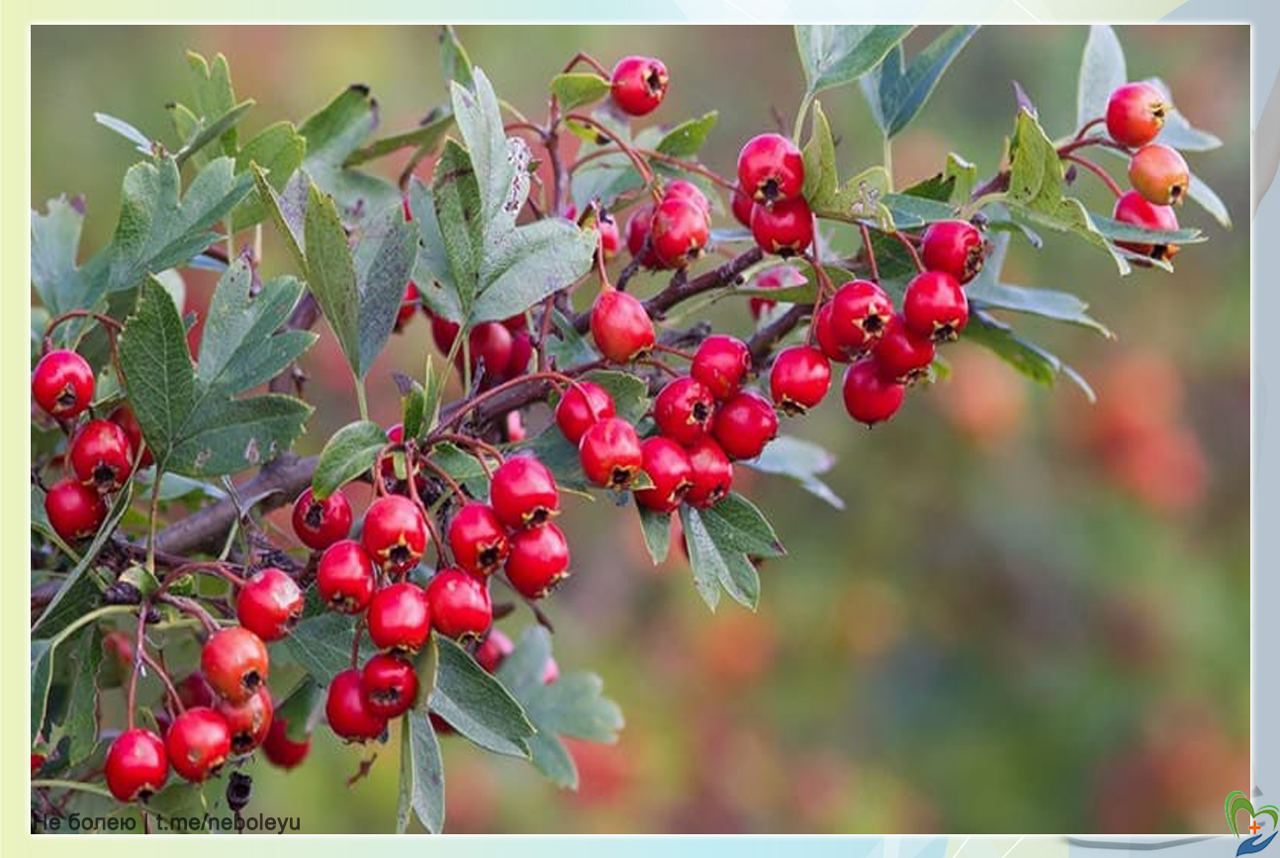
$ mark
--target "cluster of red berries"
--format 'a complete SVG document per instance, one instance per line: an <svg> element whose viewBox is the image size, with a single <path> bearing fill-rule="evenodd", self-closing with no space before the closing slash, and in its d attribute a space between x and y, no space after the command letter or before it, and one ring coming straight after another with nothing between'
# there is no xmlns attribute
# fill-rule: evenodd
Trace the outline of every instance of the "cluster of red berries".
<svg viewBox="0 0 1280 858"><path fill-rule="evenodd" d="M682 269L700 257L710 237L710 202L697 186L683 178L666 183L661 200L655 204L647 204L637 209L628 220L626 227L626 238L628 250L644 267L652 269Z"/></svg>
<svg viewBox="0 0 1280 858"><path fill-rule="evenodd" d="M795 143L785 136L777 133L765 133L753 137L740 150L737 163L738 187L732 196L731 209L736 219L751 230L757 245L766 252L783 256L802 254L812 242L814 235L814 219L808 204L802 194L805 177L803 155Z"/></svg>
<svg viewBox="0 0 1280 858"><path fill-rule="evenodd" d="M461 373L468 354L471 374L477 377L483 371L483 386L488 387L517 377L527 370L533 354L533 345L526 317L522 313L499 322L482 322L469 329L466 351L459 349L455 357L455 365ZM403 301L398 312L395 330L400 331L420 307L430 323L432 338L437 348L445 355L451 354L460 331L460 325L433 313L422 301L415 282L411 281L407 284Z"/></svg>

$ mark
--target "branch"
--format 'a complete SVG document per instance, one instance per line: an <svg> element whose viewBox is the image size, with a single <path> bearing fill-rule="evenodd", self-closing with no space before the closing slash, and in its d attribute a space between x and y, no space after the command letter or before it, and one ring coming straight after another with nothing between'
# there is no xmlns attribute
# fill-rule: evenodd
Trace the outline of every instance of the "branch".
<svg viewBox="0 0 1280 858"><path fill-rule="evenodd" d="M769 354L775 344L801 323L810 313L813 305L805 304L796 304L776 319L758 330L747 342L751 355L753 366L757 371L762 368L765 357Z"/></svg>

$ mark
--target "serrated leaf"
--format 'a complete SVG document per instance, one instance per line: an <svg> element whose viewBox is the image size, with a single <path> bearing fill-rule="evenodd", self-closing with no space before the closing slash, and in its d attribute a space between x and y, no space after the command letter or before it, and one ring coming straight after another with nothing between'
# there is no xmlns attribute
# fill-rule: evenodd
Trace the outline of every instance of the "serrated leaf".
<svg viewBox="0 0 1280 858"><path fill-rule="evenodd" d="M258 164L252 163L249 170L259 200L265 207L267 217L276 228L299 274L307 276L307 261L305 255L305 199L296 207L290 204L288 196L280 196L269 182L266 174ZM297 180L287 183L286 195L291 188L296 194L300 191L304 199L309 193L311 184L302 173L296 173Z"/></svg>
<svg viewBox="0 0 1280 858"><path fill-rule="evenodd" d="M888 52L905 38L913 26L837 25L796 25L795 33L808 93L815 94L827 88L852 82L868 72L881 62Z"/></svg>
<svg viewBox="0 0 1280 858"><path fill-rule="evenodd" d="M282 192L289 180L301 166L306 150L306 141L291 122L281 121L268 126L249 139L238 151L236 157L236 173L246 173L255 163L265 175L265 180L276 193ZM232 211L232 230L238 231L257 224L268 216L270 203L264 199L260 189L256 189Z"/></svg>
<svg viewBox="0 0 1280 858"><path fill-rule="evenodd" d="M732 561L720 552L702 521L698 510L683 504L679 509L685 543L688 550L695 588L709 608L714 611L718 605L723 581L732 580L729 565ZM731 557L741 558L740 553L732 552Z"/></svg>
<svg viewBox="0 0 1280 858"><path fill-rule="evenodd" d="M665 561L669 555L671 532L671 514L657 512L637 504L643 535L646 547L654 564L659 565Z"/></svg>
<svg viewBox="0 0 1280 858"><path fill-rule="evenodd" d="M759 457L741 464L754 470L789 477L797 481L802 488L837 509L844 510L844 501L824 482L817 477L827 472L835 465L835 456L817 444L792 436L781 435L770 442Z"/></svg>
<svg viewBox="0 0 1280 858"><path fill-rule="evenodd" d="M175 446L180 442L196 401L195 379L183 322L170 296L153 277L143 282L134 312L126 321L118 340L118 351L131 406L148 447L161 471L165 468Z"/></svg>
<svg viewBox="0 0 1280 858"><path fill-rule="evenodd" d="M1110 95L1115 89L1128 81L1125 57L1113 27L1105 25L1091 25L1082 57L1077 86L1077 129L1095 119L1104 117Z"/></svg>
<svg viewBox="0 0 1280 858"><path fill-rule="evenodd" d="M222 53L216 54L211 63L196 52L189 51L186 56L192 73L194 85L195 112L207 125L215 118L227 114L237 106L227 59ZM234 124L221 132L219 143L221 154L234 156L238 147L238 137Z"/></svg>
<svg viewBox="0 0 1280 858"><path fill-rule="evenodd" d="M208 477L234 473L264 464L291 447L313 410L307 403L290 396L278 394L264 394L246 399L226 400L210 397L193 411L180 442L174 445L166 466L178 473L196 477Z"/></svg>
<svg viewBox="0 0 1280 858"><path fill-rule="evenodd" d="M524 758L529 758L528 740L536 732L520 705L497 680L477 664L473 657L451 640L437 637L438 661L435 686L430 696L430 708L463 735L479 746L495 753Z"/></svg>
<svg viewBox="0 0 1280 858"><path fill-rule="evenodd" d="M174 156L176 163L180 166L211 143L220 138L225 138L225 133L233 132L240 121L255 104L254 100L247 100L209 121L198 124L192 135ZM235 154L234 149L225 153L230 156Z"/></svg>
<svg viewBox="0 0 1280 858"><path fill-rule="evenodd" d="M350 155L360 147L377 126L378 118L376 103L367 87L359 84L347 87L326 106L303 122L297 132L306 139L306 154L302 166L317 186L336 200L344 222L356 223L368 214L381 211L399 200L399 191L393 183L382 178L344 165Z"/></svg>
<svg viewBox="0 0 1280 858"><path fill-rule="evenodd" d="M583 230L563 219L544 219L517 228L506 235L505 239L486 256L482 276L482 290L472 311L472 322L496 321L520 314L573 283L589 269L597 242L596 232L591 229Z"/></svg>
<svg viewBox="0 0 1280 858"><path fill-rule="evenodd" d="M461 43L453 26L445 25L440 28L440 55L442 72L446 83L455 81L468 88L474 88L472 64L467 52Z"/></svg>
<svg viewBox="0 0 1280 858"><path fill-rule="evenodd" d="M919 112L948 67L977 30L978 26L953 26L946 30L906 63L900 43L894 43L881 63L861 78L860 82L863 93L871 107L873 115L885 136L891 138L901 132Z"/></svg>
<svg viewBox="0 0 1280 858"><path fill-rule="evenodd" d="M304 230L307 277L308 286L315 297L354 373L358 375L360 347L359 338L359 297L354 263L344 228L334 198L321 192L313 183L309 188Z"/></svg>
<svg viewBox="0 0 1280 858"><path fill-rule="evenodd" d="M745 554L766 557L783 556L785 550L772 527L757 507L749 500L740 494L731 492L714 506L700 511L704 523L718 546L735 549Z"/></svg>
<svg viewBox="0 0 1280 858"><path fill-rule="evenodd" d="M477 177L467 152L453 140L448 140L436 167L431 190L431 199L449 271L449 281L454 288L459 308L464 317L469 314L479 288L479 278L485 250L485 224Z"/></svg>
<svg viewBox="0 0 1280 858"><path fill-rule="evenodd" d="M87 273L76 263L84 218L83 203L63 196L48 200L44 214L31 210L31 279L40 301L53 317L71 310L89 308L92 284ZM61 344L69 341L69 325L63 325L55 334Z"/></svg>
<svg viewBox="0 0 1280 858"><path fill-rule="evenodd" d="M600 100L610 93L611 85L609 81L594 72L570 72L559 74L552 78L550 84L550 92L558 101L561 110L567 112L583 105L590 104Z"/></svg>
<svg viewBox="0 0 1280 858"><path fill-rule="evenodd" d="M664 133L654 148L658 152L678 158L687 158L697 155L718 120L718 111L710 111L699 117L683 121Z"/></svg>
<svg viewBox="0 0 1280 858"><path fill-rule="evenodd" d="M380 425L369 421L357 421L348 424L333 434L320 453L312 479L312 488L315 498L322 500L346 483L373 468L379 453L388 442L387 434Z"/></svg>

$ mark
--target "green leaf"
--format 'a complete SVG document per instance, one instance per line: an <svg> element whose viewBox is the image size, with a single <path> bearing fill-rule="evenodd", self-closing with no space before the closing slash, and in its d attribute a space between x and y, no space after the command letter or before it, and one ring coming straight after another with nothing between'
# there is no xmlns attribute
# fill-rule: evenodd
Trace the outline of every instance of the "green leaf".
<svg viewBox="0 0 1280 858"><path fill-rule="evenodd" d="M404 148L412 147L427 153L432 152L453 122L453 116L449 111L435 108L424 122L417 128L379 139L351 153L344 161L344 166L352 167L386 155Z"/></svg>
<svg viewBox="0 0 1280 858"><path fill-rule="evenodd" d="M357 332L359 345L358 350L357 375L362 378L367 374L392 333L416 259L417 248L416 231L403 217L402 204L398 199L381 212L364 219L356 230L353 262L359 299Z"/></svg>
<svg viewBox="0 0 1280 858"><path fill-rule="evenodd" d="M698 153L718 120L718 111L709 111L700 117L684 121L667 131L657 143L655 150L664 154L680 158L690 158Z"/></svg>
<svg viewBox="0 0 1280 858"><path fill-rule="evenodd" d="M306 154L302 166L317 186L336 200L344 222L354 223L370 213L376 213L399 201L399 192L395 184L380 177L345 166L348 157L360 147L377 126L378 116L375 102L367 86L356 84L345 89L326 106L303 122L298 131L306 141Z"/></svg>
<svg viewBox="0 0 1280 858"><path fill-rule="evenodd" d="M180 166L211 143L223 136L229 131L233 132L239 122L256 103L252 100L246 100L206 124L202 122L194 129L194 133L174 156L176 163ZM233 155L235 151L229 151L227 155Z"/></svg>
<svg viewBox="0 0 1280 858"><path fill-rule="evenodd" d="M873 116L886 137L891 138L901 132L920 111L945 71L977 30L978 26L954 26L947 29L922 50L907 64L900 44L895 42L881 63L861 78L860 83L863 93L872 109Z"/></svg>
<svg viewBox="0 0 1280 858"><path fill-rule="evenodd" d="M453 26L445 25L440 28L440 53L442 73L446 82L456 82L468 88L474 89L472 64L467 52L459 40Z"/></svg>
<svg viewBox="0 0 1280 858"><path fill-rule="evenodd" d="M62 726L63 733L68 737L67 750L67 765L76 766L92 753L97 741L98 682L97 675L103 656L101 634L92 626L83 637L72 659L72 675L66 711L66 719Z"/></svg>
<svg viewBox="0 0 1280 858"><path fill-rule="evenodd" d="M403 435L406 439L422 437L426 431L426 392L422 384L397 371L392 377L400 393ZM432 360L428 355L428 361Z"/></svg>
<svg viewBox="0 0 1280 858"><path fill-rule="evenodd" d="M350 666L351 652L355 618L329 610L301 620L289 635L274 645L311 676L321 685L327 686L334 676ZM373 652L366 636L362 639L361 658L365 658Z"/></svg>
<svg viewBox="0 0 1280 858"><path fill-rule="evenodd" d="M438 636L438 662L435 685L430 697L430 708L468 739L484 749L504 755L528 758L530 754L528 741L536 732L520 705L496 679L479 666L469 654L453 641Z"/></svg>
<svg viewBox="0 0 1280 858"><path fill-rule="evenodd" d="M448 140L435 170L432 187L431 198L450 273L449 279L454 288L460 309L464 315L469 314L479 287L479 275L485 250L485 224L477 178L466 151L452 140Z"/></svg>
<svg viewBox="0 0 1280 858"><path fill-rule="evenodd" d="M312 487L315 498L322 500L348 482L373 468L379 453L388 441L386 433L380 425L369 421L357 421L340 428L326 443L319 457L312 479Z"/></svg>
<svg viewBox="0 0 1280 858"><path fill-rule="evenodd" d="M186 425L196 402L195 378L187 343L185 327L172 299L154 278L143 282L134 312L126 321L118 340L118 352L132 409L159 469L164 470L174 448L183 439Z"/></svg>
<svg viewBox="0 0 1280 858"><path fill-rule="evenodd" d="M894 221L885 207L886 201L895 195L888 194L890 179L884 167L878 165L866 169L847 180L829 197L814 208L814 213L821 217L853 223L860 221L872 221L880 228L891 229Z"/></svg>
<svg viewBox="0 0 1280 858"><path fill-rule="evenodd" d="M650 555L654 565L659 565L665 561L669 555L671 531L671 513L660 513L637 504L636 507L639 513L645 545Z"/></svg>
<svg viewBox="0 0 1280 858"><path fill-rule="evenodd" d="M309 188L304 230L308 286L315 297L354 373L358 375L360 347L359 338L359 300L354 263L344 228L334 198L324 193L313 183Z"/></svg>
<svg viewBox="0 0 1280 858"><path fill-rule="evenodd" d="M253 178L255 191L265 207L267 216L276 228L298 272L305 276L307 272L307 262L304 251L305 229L304 224L296 224L296 220L305 220L305 215L301 218L291 218L286 213L286 203L269 182L266 174L258 163L251 163L249 171ZM305 204L289 214L297 215L305 212ZM309 194L311 183L307 180L305 192ZM300 183L296 186L292 184L286 187L301 187Z"/></svg>
<svg viewBox="0 0 1280 858"><path fill-rule="evenodd" d="M560 488L578 491L586 491L593 488L593 484L588 481L583 471L577 446L569 442L556 426L551 426L532 439L518 446L517 449L529 451L552 472Z"/></svg>
<svg viewBox="0 0 1280 858"><path fill-rule="evenodd" d="M53 317L75 309L90 308L92 284L86 271L77 265L77 259L84 217L83 202L63 196L48 200L45 214L31 211L31 279L41 303ZM70 325L62 325L55 335L62 344L68 342Z"/></svg>
<svg viewBox="0 0 1280 858"><path fill-rule="evenodd" d="M397 834L407 830L411 810L430 833L440 833L443 829L445 812L443 767L438 740L428 716L416 707L402 717L399 800L397 806Z"/></svg>
<svg viewBox="0 0 1280 858"><path fill-rule="evenodd" d="M324 687L312 676L307 673L276 707L273 718L286 723L286 735L291 741L301 742L309 737L322 715L326 698Z"/></svg>
<svg viewBox="0 0 1280 858"><path fill-rule="evenodd" d="M189 50L186 57L194 80L195 113L207 123L230 112L237 106L226 57L218 52L211 63L198 53ZM238 146L238 137L234 124L218 135L221 154L235 156Z"/></svg>
<svg viewBox="0 0 1280 858"><path fill-rule="evenodd" d="M768 557L783 556L785 550L772 527L753 503L740 494L732 492L714 506L701 511L701 516L709 532L719 547L735 549L745 554Z"/></svg>
<svg viewBox="0 0 1280 858"><path fill-rule="evenodd" d="M1110 240L1152 244L1176 244L1183 245L1206 242L1208 239L1199 228L1184 228L1176 230L1154 230L1121 222L1111 218L1091 213L1091 218L1100 232Z"/></svg>
<svg viewBox="0 0 1280 858"><path fill-rule="evenodd" d="M206 477L230 474L264 464L290 448L313 410L307 403L288 395L265 394L246 399L224 400L214 396L207 398L192 413L180 442L174 445L167 467L176 472L194 477Z"/></svg>
<svg viewBox="0 0 1280 858"><path fill-rule="evenodd" d="M255 164L264 172L266 181L275 192L280 193L301 165L306 152L306 141L291 122L281 121L268 126L246 142L236 155L235 169L237 174L245 173ZM256 189L232 211L232 231L238 231L257 224L268 216L270 203L265 200L260 189Z"/></svg>
<svg viewBox="0 0 1280 858"><path fill-rule="evenodd" d="M970 321L963 333L963 337L986 348L1025 376L1042 385L1052 387L1060 375L1065 375L1077 385L1091 402L1097 399L1092 389L1079 373L1048 351L1016 335L1010 327L1001 323L983 311L975 310L970 317Z"/></svg>
<svg viewBox="0 0 1280 858"><path fill-rule="evenodd" d="M963 203L969 199L977 179L977 166L951 151L947 157L946 165L944 169L944 178L954 181L951 195L948 199L955 203Z"/></svg>
<svg viewBox="0 0 1280 858"><path fill-rule="evenodd" d="M113 131L133 143L136 149L143 154L150 155L153 149L153 143L149 138L134 126L126 121L104 113L96 112L92 115L97 123Z"/></svg>
<svg viewBox="0 0 1280 858"><path fill-rule="evenodd" d="M590 381L604 388L614 400L615 410L617 416L634 424L638 422L649 409L650 403L648 384L642 378L626 372L615 370L593 370L581 376L584 380Z"/></svg>
<svg viewBox="0 0 1280 858"><path fill-rule="evenodd" d="M852 82L865 74L878 65L892 48L901 42L914 27L909 26L832 25L796 25L795 35L806 82L806 92L815 94L827 88Z"/></svg>
<svg viewBox="0 0 1280 858"><path fill-rule="evenodd" d="M1198 204L1225 228L1231 228L1232 222L1230 214L1225 204L1215 191L1194 173L1191 173L1187 192L1190 199Z"/></svg>
<svg viewBox="0 0 1280 858"><path fill-rule="evenodd" d="M30 734L33 744L44 726L48 704L48 697L53 674L53 659L59 648L102 617L136 611L134 607L126 605L112 605L98 608L81 615L48 638L32 638L30 642L30 667L31 685Z"/></svg>
<svg viewBox="0 0 1280 858"><path fill-rule="evenodd" d="M784 551L773 530L756 507L740 495L732 493L713 507L705 511L682 505L680 512L694 577L695 587L711 609L715 610L721 587L739 603L754 610L759 600L759 576L749 556L780 556Z"/></svg>
<svg viewBox="0 0 1280 858"><path fill-rule="evenodd" d="M420 246L413 278L424 303L434 314L454 322L461 322L464 317L457 288L454 282L449 258L440 224L436 214L434 194L415 177L411 181L408 195L413 222L418 232Z"/></svg>
<svg viewBox="0 0 1280 858"><path fill-rule="evenodd" d="M610 93L611 86L610 82L596 73L588 72L570 72L557 75L550 80L550 93L557 98L561 110L566 112L578 107L598 101Z"/></svg>
<svg viewBox="0 0 1280 858"><path fill-rule="evenodd" d="M914 229L937 221L956 218L956 208L951 205L919 196L904 194L886 193L879 199L890 213L893 225L900 229Z"/></svg>
<svg viewBox="0 0 1280 858"><path fill-rule="evenodd" d="M1077 129L1095 119L1104 117L1110 95L1115 89L1128 81L1125 57L1121 46L1113 28L1106 24L1091 26L1082 57L1077 86Z"/></svg>
<svg viewBox="0 0 1280 858"><path fill-rule="evenodd" d="M835 465L835 457L828 451L814 443L792 436L781 435L770 442L756 459L741 463L754 470L789 477L797 481L802 488L837 509L843 510L846 504L827 484L818 478L820 474L828 472Z"/></svg>
<svg viewBox="0 0 1280 858"><path fill-rule="evenodd" d="M803 150L805 173L803 193L811 208L818 209L829 207L836 194L838 179L834 142L830 127L820 102L815 101L812 106L811 131L810 138Z"/></svg>
<svg viewBox="0 0 1280 858"><path fill-rule="evenodd" d="M593 229L582 230L568 220L552 218L533 222L508 232L486 255L481 278L481 292L474 306L471 317L473 323L501 320L519 314L540 303L549 296L571 285L589 269L598 239Z"/></svg>

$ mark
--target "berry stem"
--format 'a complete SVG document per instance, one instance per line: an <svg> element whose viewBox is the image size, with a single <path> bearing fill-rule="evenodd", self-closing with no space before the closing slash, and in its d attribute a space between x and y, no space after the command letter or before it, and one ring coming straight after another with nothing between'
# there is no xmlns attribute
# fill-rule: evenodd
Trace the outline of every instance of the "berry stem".
<svg viewBox="0 0 1280 858"><path fill-rule="evenodd" d="M1119 198L1123 193L1122 189L1104 168L1089 159L1071 154L1061 155L1062 160L1071 162L1085 168L1103 181L1115 197Z"/></svg>
<svg viewBox="0 0 1280 858"><path fill-rule="evenodd" d="M160 663L146 651L139 640L138 652L142 661L154 671L164 686L171 705L179 715L186 710L180 698L170 676Z"/></svg>
<svg viewBox="0 0 1280 858"><path fill-rule="evenodd" d="M888 233L906 249L912 260L918 272L924 272L926 269L917 249L914 244L906 234L899 230L895 229Z"/></svg>
<svg viewBox="0 0 1280 858"><path fill-rule="evenodd" d="M1082 125L1072 140L1077 141L1082 140L1090 129L1106 122L1105 117L1101 116L1088 121Z"/></svg>
<svg viewBox="0 0 1280 858"><path fill-rule="evenodd" d="M611 72L607 69L591 55L585 52L580 51L573 56L563 69L565 73L569 72L577 65L581 63L588 65L599 74L606 79L611 78Z"/></svg>
<svg viewBox="0 0 1280 858"><path fill-rule="evenodd" d="M688 361L692 361L695 357L691 352L661 343L656 343L653 347L654 351L660 352L676 356Z"/></svg>
<svg viewBox="0 0 1280 858"><path fill-rule="evenodd" d="M169 570L161 580L157 594L165 594L174 583L187 575L202 572L209 573L228 581L238 587L244 586L245 582L244 578L232 571L229 564L212 561L198 561L181 564Z"/></svg>
<svg viewBox="0 0 1280 858"><path fill-rule="evenodd" d="M565 120L578 123L594 129L601 136L613 142L629 158L656 202L660 202L660 196L652 170L641 155L628 143L606 126L591 117L576 113L566 115Z"/></svg>
<svg viewBox="0 0 1280 858"><path fill-rule="evenodd" d="M859 226L863 243L867 258L872 280L878 284L880 283L880 275L869 229L866 224L860 222Z"/></svg>
<svg viewBox="0 0 1280 858"><path fill-rule="evenodd" d="M138 605L138 617L135 634L135 646L134 657L126 696L127 718L127 728L131 730L135 728L135 717L137 686L142 664L144 644L146 618L149 608L149 603L146 599Z"/></svg>
<svg viewBox="0 0 1280 858"><path fill-rule="evenodd" d="M203 626L206 632L211 634L219 630L219 624L199 603L194 600L167 593L157 595L156 600L163 603L172 605L181 611L197 618Z"/></svg>

